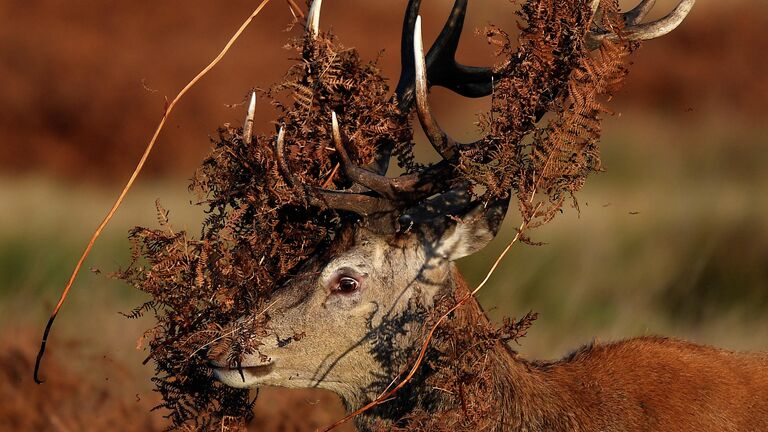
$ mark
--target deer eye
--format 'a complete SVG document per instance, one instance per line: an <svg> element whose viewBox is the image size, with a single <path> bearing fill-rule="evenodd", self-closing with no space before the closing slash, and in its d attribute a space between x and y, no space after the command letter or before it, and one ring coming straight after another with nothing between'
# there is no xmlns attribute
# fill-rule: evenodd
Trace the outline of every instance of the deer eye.
<svg viewBox="0 0 768 432"><path fill-rule="evenodd" d="M353 293L359 289L359 281L354 278L347 276L343 276L338 279L336 286L333 291L344 294L349 294Z"/></svg>

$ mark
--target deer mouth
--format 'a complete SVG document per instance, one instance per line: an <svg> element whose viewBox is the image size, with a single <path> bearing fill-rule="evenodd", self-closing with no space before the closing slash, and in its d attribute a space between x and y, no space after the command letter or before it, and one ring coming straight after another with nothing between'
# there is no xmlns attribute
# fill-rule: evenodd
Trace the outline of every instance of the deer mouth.
<svg viewBox="0 0 768 432"><path fill-rule="evenodd" d="M213 367L214 377L223 383L232 387L245 388L252 387L259 384L263 379L271 374L275 368L274 362L256 365L240 365L240 367Z"/></svg>

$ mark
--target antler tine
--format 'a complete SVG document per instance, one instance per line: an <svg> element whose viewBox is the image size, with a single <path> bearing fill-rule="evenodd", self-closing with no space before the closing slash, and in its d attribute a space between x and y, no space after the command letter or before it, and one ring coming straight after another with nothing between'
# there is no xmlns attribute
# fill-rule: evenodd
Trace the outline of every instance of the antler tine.
<svg viewBox="0 0 768 432"><path fill-rule="evenodd" d="M295 183L292 173L289 168L285 159L284 152L284 131L283 127L279 127L278 134L276 139L275 150L275 155L279 171L280 171L284 178L287 184L292 187Z"/></svg>
<svg viewBox="0 0 768 432"><path fill-rule="evenodd" d="M412 52L413 42L413 30L416 20L419 15L421 0L410 0L406 10L403 25L401 40L401 73L395 93L400 111L405 113L409 112L414 100L414 57Z"/></svg>
<svg viewBox="0 0 768 432"><path fill-rule="evenodd" d="M358 193L329 190L320 188L316 188L317 196L311 195L309 198L309 204L319 207L324 207L349 211L363 216L367 216L391 212L396 208L393 203L389 200ZM280 127L277 135L275 147L275 155L279 170L283 176L287 184L292 187L298 183L294 177L285 159L284 148L284 129Z"/></svg>
<svg viewBox="0 0 768 432"><path fill-rule="evenodd" d="M669 33L679 26L686 17L694 5L696 0L681 0L674 9L667 16L655 21L643 24L637 24L650 10L654 3L654 1L643 0L637 7L623 15L624 18L628 25L623 31L621 36L626 39L638 41L654 39L665 35ZM596 47L604 40L617 40L621 37L612 31L606 30L601 30L596 33L591 31L587 37L587 42L590 47Z"/></svg>
<svg viewBox="0 0 768 432"><path fill-rule="evenodd" d="M448 182L452 169L450 163L444 160L422 171L394 178L389 178L361 167L353 163L347 152L344 144L346 140L341 132L336 113L332 111L332 129L334 145L339 155L345 175L355 183L369 189L385 198L393 201L406 202L420 199L440 191L441 186L445 186Z"/></svg>
<svg viewBox="0 0 768 432"><path fill-rule="evenodd" d="M476 67L459 64L455 58L463 28L468 0L456 0L452 11L437 40L430 49L427 55L427 60L429 75L429 79L433 84L447 88L465 97L481 97L489 95L492 90L493 79L492 69L485 67Z"/></svg>
<svg viewBox="0 0 768 432"><path fill-rule="evenodd" d="M322 0L313 0L307 15L307 21L306 28L308 33L315 39L319 33L320 12L322 5Z"/></svg>
<svg viewBox="0 0 768 432"><path fill-rule="evenodd" d="M347 177L354 182L371 190L376 192L389 199L395 199L395 192L393 189L392 182L386 177L367 170L360 167L352 162L344 146L344 142L335 111L332 111L332 131L334 146L340 157L343 170Z"/></svg>
<svg viewBox="0 0 768 432"><path fill-rule="evenodd" d="M490 68L471 67L458 64L455 60L456 49L463 27L463 23L466 12L467 0L455 0L453 8L440 34L426 56L427 85L438 85L446 87L466 97L481 97L491 94L494 77ZM401 46L401 73L394 96L397 101L400 112L408 115L415 101L415 65L413 49L415 24L419 14L421 0L409 0L403 23ZM380 147L381 153L374 168L378 174L383 174L387 171L392 145Z"/></svg>
<svg viewBox="0 0 768 432"><path fill-rule="evenodd" d="M492 90L492 72L491 68L464 66L455 61L455 56L462 31L468 0L456 0L449 16L440 34L426 55L427 73L430 85L437 85L445 87L465 97L481 97L489 95ZM414 29L418 16L421 0L410 0L404 20L401 50L402 73L395 93L399 102L399 107L402 112L408 112L412 106L415 98L415 73L412 53Z"/></svg>
<svg viewBox="0 0 768 432"><path fill-rule="evenodd" d="M243 128L243 140L246 145L250 144L252 140L252 136L254 120L255 113L256 99L256 93L252 92L248 109L247 114Z"/></svg>
<svg viewBox="0 0 768 432"><path fill-rule="evenodd" d="M622 15L624 19L626 24L632 26L639 24L645 17L655 5L656 0L642 0L636 7Z"/></svg>
<svg viewBox="0 0 768 432"><path fill-rule="evenodd" d="M660 37L669 33L679 26L687 16L695 3L696 0L681 0L673 11L665 17L656 21L644 24L639 24L626 29L628 36L631 40L648 40Z"/></svg>
<svg viewBox="0 0 768 432"><path fill-rule="evenodd" d="M427 81L427 69L426 62L423 51L423 47L421 25L421 17L418 16L415 23L413 43L415 74L415 88L417 111L420 122L430 142L435 149L441 156L444 160L453 160L456 155L456 142L452 139L440 128L431 112L428 102L427 97L428 86Z"/></svg>

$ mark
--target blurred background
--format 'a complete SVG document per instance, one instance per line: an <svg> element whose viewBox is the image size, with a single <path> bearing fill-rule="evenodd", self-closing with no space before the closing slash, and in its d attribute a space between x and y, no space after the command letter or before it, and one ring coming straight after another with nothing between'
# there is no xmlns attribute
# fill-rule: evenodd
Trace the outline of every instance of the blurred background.
<svg viewBox="0 0 768 432"><path fill-rule="evenodd" d="M163 112L165 103L216 55L257 2L240 0L187 2L182 0L115 2L84 0L27 2L8 0L0 2L0 337L0 430L154 430L163 428L162 411L148 412L159 401L151 390L152 367L140 365L147 352L135 349L137 339L151 322L121 317L144 299L130 287L110 279L107 274L129 263L128 229L136 225L155 226L155 199L168 209L173 226L197 234L202 214L187 189L191 175L210 149L209 137L224 123L241 126L245 111L243 103L252 87L266 87L280 78L291 63L282 45L300 30L285 31L293 18L284 0L272 0L221 63L178 104L145 170L116 217L99 240L55 326L42 374L49 382L39 387L32 382L32 365L45 321L85 244L129 176ZM545 246L516 245L479 298L494 319L537 311L541 318L515 349L532 358L555 359L585 343L656 333L737 350L768 350L768 162L768 37L768 6L765 2L700 0L685 23L668 37L646 43L633 57L634 64L625 86L611 104L616 114L606 120L602 144L605 172L592 176L579 196L580 212L570 209L530 235ZM327 0L320 27L333 30L345 45L359 48L364 59L380 58L381 70L395 83L399 72L399 35L405 0L374 2ZM313 430L334 421L342 412L338 398L327 392L264 389L256 405L258 430ZM492 49L471 30L492 22L514 32L515 19L507 0L487 0L471 4L459 56L464 63L485 65L493 63ZM436 114L452 135L466 139L476 136L477 114L489 108L489 100L466 100L436 88L431 97ZM459 263L470 282L478 283L520 222L510 217L502 234L484 251ZM424 1L425 39L434 39L450 9L450 0ZM261 131L273 129L271 108L260 104L256 124ZM659 0L653 18L671 10L674 0Z"/></svg>

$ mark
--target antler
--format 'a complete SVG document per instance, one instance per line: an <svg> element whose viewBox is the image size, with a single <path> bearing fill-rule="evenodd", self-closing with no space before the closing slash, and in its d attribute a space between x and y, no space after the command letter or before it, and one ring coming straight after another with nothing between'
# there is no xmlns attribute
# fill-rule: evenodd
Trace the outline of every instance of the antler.
<svg viewBox="0 0 768 432"><path fill-rule="evenodd" d="M437 85L445 87L465 97L481 97L489 95L492 89L492 68L466 66L456 62L455 57L463 27L468 0L456 0L443 29L423 60L426 66L427 74L427 81L432 85ZM403 26L401 46L401 74L395 94L398 101L400 110L407 114L412 106L415 97L414 93L416 81L415 77L414 36L416 23L419 18L419 11L422 0L411 0L407 7Z"/></svg>
<svg viewBox="0 0 768 432"><path fill-rule="evenodd" d="M457 153L456 149L457 143L446 134L439 126L430 109L427 98L428 89L426 60L423 53L423 47L421 25L421 16L416 19L414 30L413 46L415 73L415 87L417 111L421 125L432 145L442 157L445 160L453 160Z"/></svg>
<svg viewBox="0 0 768 432"><path fill-rule="evenodd" d="M334 146L340 158L344 174L355 184L366 188L365 193L319 189L311 195L310 204L354 212L368 218L377 218L393 222L397 213L408 212L415 215L424 212L424 208L466 208L472 201L466 182L457 185L455 167L462 149L478 146L483 140L470 144L458 143L442 130L431 112L428 101L429 87L435 85L443 86L465 97L482 97L492 93L495 76L491 68L465 66L454 60L463 27L468 0L456 0L449 16L439 36L425 56L423 46L419 11L421 0L409 0L404 20L401 53L402 71L394 97L402 114L408 114L415 104L419 121L431 144L442 158L440 162L422 171L394 178L383 176L387 169L391 147L383 146L378 156L378 163L369 169L355 165L347 153L345 146L346 140L334 111L331 121ZM589 49L596 49L605 40L646 40L663 36L677 27L691 10L695 0L681 0L673 11L665 17L649 23L640 23L655 4L655 0L643 0L633 9L621 15L626 25L619 33L597 26L594 19L601 11L601 0L592 0L590 4L594 24L583 41ZM295 183L283 156L283 134L281 129L277 137L276 152L279 168L289 183ZM308 15L307 30L314 38L318 33L321 0L315 0ZM488 205L487 212L498 212L500 207L506 208L508 198Z"/></svg>
<svg viewBox="0 0 768 432"><path fill-rule="evenodd" d="M322 0L314 0L308 12L307 17L307 26L306 24L307 31L312 37L313 39L316 38L319 33L319 25L320 13L322 5Z"/></svg>
<svg viewBox="0 0 768 432"><path fill-rule="evenodd" d="M638 41L654 39L668 34L680 25L690 12L696 0L681 0L673 10L666 16L658 20L643 24L639 24L655 5L656 0L642 0L635 8L621 15L626 25L619 34L610 29L604 29L596 26L588 33L586 42L589 49L597 49L603 40L619 40L620 38ZM600 0L593 0L593 11L600 5Z"/></svg>

